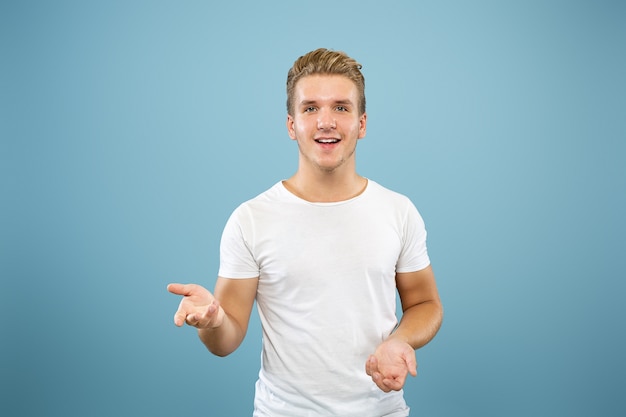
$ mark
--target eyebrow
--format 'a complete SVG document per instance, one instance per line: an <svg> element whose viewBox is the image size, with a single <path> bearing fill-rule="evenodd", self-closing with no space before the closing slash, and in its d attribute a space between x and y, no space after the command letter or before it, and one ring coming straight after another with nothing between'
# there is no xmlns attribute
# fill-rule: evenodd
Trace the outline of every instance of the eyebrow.
<svg viewBox="0 0 626 417"><path fill-rule="evenodd" d="M348 99L344 99L346 100L337 100L333 102L336 105L353 105L352 101ZM300 105L305 106L316 104L317 104L317 100L304 100L300 102Z"/></svg>

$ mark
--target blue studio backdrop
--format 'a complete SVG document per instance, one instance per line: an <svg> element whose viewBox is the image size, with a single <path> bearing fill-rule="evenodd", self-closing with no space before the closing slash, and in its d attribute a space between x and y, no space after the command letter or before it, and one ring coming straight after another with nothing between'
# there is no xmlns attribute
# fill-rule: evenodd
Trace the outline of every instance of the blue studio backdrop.
<svg viewBox="0 0 626 417"><path fill-rule="evenodd" d="M626 241L626 2L614 0L446 1L140 1L3 1L0 5L0 315L0 415L10 416L250 416L260 357L261 332L256 312L244 345L228 358L209 355L191 328L175 328L172 317L180 300L165 291L169 281L197 282L213 288L217 271L219 238L226 219L237 205L294 173L298 151L285 130L285 78L295 58L319 46L345 51L363 64L368 104L368 132L357 148L358 172L412 198L427 223L430 253L445 308L445 323L433 343L418 351L419 376L408 381L405 391L413 416L625 416L624 388Z"/></svg>

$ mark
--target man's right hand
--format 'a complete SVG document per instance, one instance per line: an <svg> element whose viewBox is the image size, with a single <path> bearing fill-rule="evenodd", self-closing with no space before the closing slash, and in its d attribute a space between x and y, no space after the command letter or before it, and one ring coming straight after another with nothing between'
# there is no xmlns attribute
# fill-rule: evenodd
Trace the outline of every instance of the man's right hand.
<svg viewBox="0 0 626 417"><path fill-rule="evenodd" d="M174 294L183 296L174 317L174 322L176 326L181 326L186 323L191 326L201 329L210 329L219 327L223 323L225 314L218 301L208 290L201 286L196 284L186 284L172 283L167 286L167 290Z"/></svg>

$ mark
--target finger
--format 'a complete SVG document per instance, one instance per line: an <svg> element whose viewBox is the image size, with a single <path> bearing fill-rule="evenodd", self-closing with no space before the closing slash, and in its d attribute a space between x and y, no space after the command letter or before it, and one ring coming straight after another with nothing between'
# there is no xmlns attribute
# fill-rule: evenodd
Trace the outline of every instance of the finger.
<svg viewBox="0 0 626 417"><path fill-rule="evenodd" d="M191 295L194 291L197 285L193 284L188 284L172 283L167 286L167 290L172 293L178 295L186 296Z"/></svg>
<svg viewBox="0 0 626 417"><path fill-rule="evenodd" d="M385 379L383 378L382 374L378 372L374 372L372 376L372 379L374 382L378 387L380 389L385 392L390 392L391 388L385 383Z"/></svg>
<svg viewBox="0 0 626 417"><path fill-rule="evenodd" d="M372 376L373 374L377 369L377 360L375 356L371 354L366 362L365 368L366 372L367 375Z"/></svg>
<svg viewBox="0 0 626 417"><path fill-rule="evenodd" d="M193 313L189 314L185 317L185 323L193 327L197 327L199 323L199 321L197 317L197 314Z"/></svg>
<svg viewBox="0 0 626 417"><path fill-rule="evenodd" d="M180 327L184 325L186 321L186 317L187 317L185 313L179 310L175 313L174 318L174 324L179 327Z"/></svg>
<svg viewBox="0 0 626 417"><path fill-rule="evenodd" d="M221 325L223 318L220 314L220 305L218 300L214 299L207 307L203 313L197 313L196 316L197 321L195 325L199 328L211 328L218 327Z"/></svg>
<svg viewBox="0 0 626 417"><path fill-rule="evenodd" d="M214 302L209 305L208 305L204 311L205 312L199 312L196 316L196 325L198 325L198 327L202 323L203 327L209 325L213 318L216 310L214 303Z"/></svg>
<svg viewBox="0 0 626 417"><path fill-rule="evenodd" d="M370 355L370 356L366 362L366 372L372 379L372 381L376 384L378 388L385 392L390 392L391 390L384 382L384 378L382 374L378 369L378 360L374 355Z"/></svg>
<svg viewBox="0 0 626 417"><path fill-rule="evenodd" d="M403 376L392 379L387 378L383 379L382 383L389 391L385 391L387 392L391 391L392 390L398 391L399 390L404 386L405 378L406 377Z"/></svg>
<svg viewBox="0 0 626 417"><path fill-rule="evenodd" d="M176 326L180 327L184 325L185 323L189 324L188 320L190 315L194 312L190 307L186 301L186 298L183 298L180 302L177 310L174 316L174 322Z"/></svg>
<svg viewBox="0 0 626 417"><path fill-rule="evenodd" d="M182 301L174 316L174 321L175 325L179 327L183 326L186 322L188 317L188 312L184 309Z"/></svg>
<svg viewBox="0 0 626 417"><path fill-rule="evenodd" d="M213 315L217 313L219 309L219 303L217 299L213 299L210 305L208 306L206 314L208 316Z"/></svg>
<svg viewBox="0 0 626 417"><path fill-rule="evenodd" d="M414 361L408 363L408 370L410 375L414 377L418 376L417 375L417 363Z"/></svg>
<svg viewBox="0 0 626 417"><path fill-rule="evenodd" d="M405 356L405 360L407 367L408 372L414 377L417 376L417 364L415 356L415 353L412 351Z"/></svg>

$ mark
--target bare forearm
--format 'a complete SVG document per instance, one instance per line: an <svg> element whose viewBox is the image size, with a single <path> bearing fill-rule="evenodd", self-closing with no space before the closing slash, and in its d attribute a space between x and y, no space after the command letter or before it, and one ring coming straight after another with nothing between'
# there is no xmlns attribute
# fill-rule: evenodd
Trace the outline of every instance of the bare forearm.
<svg viewBox="0 0 626 417"><path fill-rule="evenodd" d="M245 333L234 320L232 320L228 314L225 314L224 321L219 327L210 329L198 329L198 336L210 352L218 356L226 356L233 352L241 343L245 335Z"/></svg>
<svg viewBox="0 0 626 417"><path fill-rule="evenodd" d="M423 302L413 306L405 310L398 326L390 337L399 339L408 343L415 349L422 347L431 341L438 331L441 325L443 316L443 311L441 303L437 300Z"/></svg>

